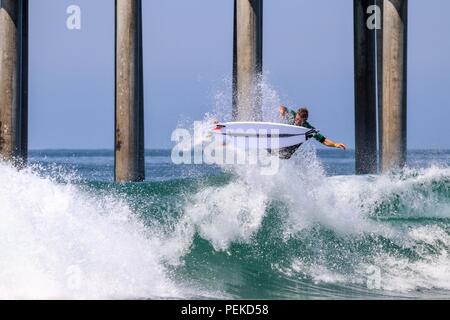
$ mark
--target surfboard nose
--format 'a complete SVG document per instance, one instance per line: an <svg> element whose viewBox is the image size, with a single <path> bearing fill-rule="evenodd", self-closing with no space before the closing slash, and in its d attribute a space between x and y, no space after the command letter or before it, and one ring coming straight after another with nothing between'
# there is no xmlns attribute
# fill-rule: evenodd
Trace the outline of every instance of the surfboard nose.
<svg viewBox="0 0 450 320"><path fill-rule="evenodd" d="M227 126L219 124L217 124L215 128L211 129L214 131L219 131Z"/></svg>

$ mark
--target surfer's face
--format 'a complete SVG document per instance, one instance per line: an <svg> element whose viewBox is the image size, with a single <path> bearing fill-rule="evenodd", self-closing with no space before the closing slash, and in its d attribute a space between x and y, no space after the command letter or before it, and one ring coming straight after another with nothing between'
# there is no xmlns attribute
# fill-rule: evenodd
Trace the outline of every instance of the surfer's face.
<svg viewBox="0 0 450 320"><path fill-rule="evenodd" d="M299 125L300 124L304 121L303 120L300 115L301 114L297 113L295 119L295 124Z"/></svg>
<svg viewBox="0 0 450 320"><path fill-rule="evenodd" d="M286 109L282 107L280 107L279 110L280 115L282 118L286 116Z"/></svg>

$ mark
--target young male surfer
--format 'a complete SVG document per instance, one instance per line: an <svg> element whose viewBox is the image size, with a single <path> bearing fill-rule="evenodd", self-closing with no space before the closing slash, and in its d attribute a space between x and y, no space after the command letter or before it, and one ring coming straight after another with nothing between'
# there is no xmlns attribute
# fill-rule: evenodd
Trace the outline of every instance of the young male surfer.
<svg viewBox="0 0 450 320"><path fill-rule="evenodd" d="M293 112L282 105L279 109L280 117L283 119L288 119L288 124L304 127L310 129L315 129L308 121L309 113L308 109L304 107L300 108L295 114L293 120L287 116ZM312 137L324 145L328 147L336 148L346 150L346 145L342 143L337 143L327 138L318 132L312 133ZM290 159L297 150L302 144L297 145L281 149L279 151L280 158L285 159Z"/></svg>

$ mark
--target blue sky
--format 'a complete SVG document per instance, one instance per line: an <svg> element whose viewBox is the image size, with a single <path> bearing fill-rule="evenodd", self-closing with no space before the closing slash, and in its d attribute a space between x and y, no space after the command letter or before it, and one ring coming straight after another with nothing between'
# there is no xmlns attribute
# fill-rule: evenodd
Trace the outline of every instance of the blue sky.
<svg viewBox="0 0 450 320"><path fill-rule="evenodd" d="M30 149L51 148L113 148L114 134L114 0L30 0L30 133ZM145 136L147 148L171 148L170 134L179 121L202 119L204 113L212 110L216 93L230 94L223 80L231 78L232 64L232 40L233 0L143 0L144 35ZM309 105L311 113L311 122L329 137L354 146L353 49L352 0L292 0L274 1L264 2L264 68L269 82L286 104L292 106ZM450 106L450 20L446 16L450 10L450 0L414 0L409 3L408 148L450 148L449 134ZM67 30L66 25L66 8L73 3L81 7L82 30Z"/></svg>

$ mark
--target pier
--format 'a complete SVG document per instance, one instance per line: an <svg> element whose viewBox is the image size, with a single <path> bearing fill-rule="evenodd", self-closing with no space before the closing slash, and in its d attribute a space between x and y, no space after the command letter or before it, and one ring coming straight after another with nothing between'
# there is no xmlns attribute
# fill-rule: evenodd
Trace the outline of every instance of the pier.
<svg viewBox="0 0 450 320"><path fill-rule="evenodd" d="M21 167L26 163L28 146L27 144L28 130L28 0L5 0L0 2L0 156L3 160L10 161Z"/></svg>
<svg viewBox="0 0 450 320"><path fill-rule="evenodd" d="M234 0L234 7L233 68L233 118L237 121L243 121L258 120L260 113L260 104L261 94L259 91L258 82L262 73L263 59L263 0Z"/></svg>
<svg viewBox="0 0 450 320"><path fill-rule="evenodd" d="M406 161L407 143L407 24L408 0L383 0L382 42L380 44L380 58L381 62L380 67L381 78L380 95L380 119L379 123L380 129L380 167L382 172L385 172L403 167Z"/></svg>
<svg viewBox="0 0 450 320"><path fill-rule="evenodd" d="M356 174L366 174L384 172L403 167L406 161L407 139L407 56L408 0L353 0L354 20L354 74L355 96L355 142ZM115 7L115 170L115 180L119 182L143 181L145 177L144 144L144 121L142 7L142 0L115 0ZM28 0L2 0L0 10L0 155L4 160L23 165L27 160L28 112ZM261 95L258 84L263 71L263 0L234 0L234 4L232 114L236 121L260 120Z"/></svg>
<svg viewBox="0 0 450 320"><path fill-rule="evenodd" d="M355 143L356 174L365 174L390 171L401 168L406 164L407 140L407 31L408 0L354 0L354 24L355 36L354 41L355 71ZM371 29L368 23L371 14L375 14L376 18L382 20L377 23L379 29L375 28ZM380 11L379 17L369 8L373 8ZM377 128L378 130L378 152L377 154Z"/></svg>
<svg viewBox="0 0 450 320"><path fill-rule="evenodd" d="M357 173L362 174L376 173L378 169L377 154L377 109L376 60L376 29L370 29L367 24L368 18L368 8L373 5L374 0L354 0L354 46L355 112L355 168Z"/></svg>
<svg viewBox="0 0 450 320"><path fill-rule="evenodd" d="M142 0L116 0L116 26L115 35L116 39L115 52L115 172L115 178L117 182L141 181L145 180L144 155L144 108L142 40Z"/></svg>

